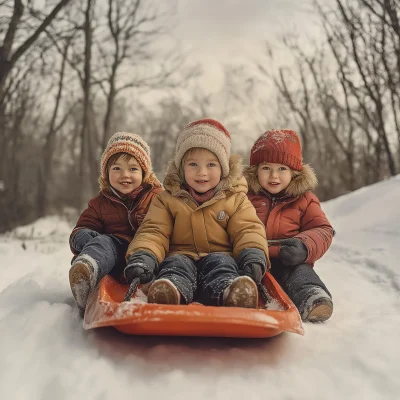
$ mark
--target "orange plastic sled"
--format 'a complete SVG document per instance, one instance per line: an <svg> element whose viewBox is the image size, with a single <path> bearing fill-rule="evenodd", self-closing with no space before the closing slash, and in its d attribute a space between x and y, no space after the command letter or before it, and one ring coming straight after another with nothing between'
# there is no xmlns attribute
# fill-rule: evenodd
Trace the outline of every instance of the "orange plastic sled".
<svg viewBox="0 0 400 400"><path fill-rule="evenodd" d="M205 306L198 303L193 303L189 305L172 305L148 304L139 289L129 302L122 301L128 289L128 285L120 283L110 276L104 277L88 299L83 325L85 329L89 329L112 326L121 332L134 335L198 336L223 337L262 338L275 336L285 331L301 334L304 333L300 316L295 306L270 274L266 273L263 283L272 301L266 306L261 299L257 309L253 309L230 307Z"/></svg>

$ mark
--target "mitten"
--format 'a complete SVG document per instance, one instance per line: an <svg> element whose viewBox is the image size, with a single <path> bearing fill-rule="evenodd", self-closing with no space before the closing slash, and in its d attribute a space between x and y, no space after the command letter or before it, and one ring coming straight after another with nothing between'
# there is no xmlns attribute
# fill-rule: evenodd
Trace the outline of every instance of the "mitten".
<svg viewBox="0 0 400 400"><path fill-rule="evenodd" d="M154 277L158 270L158 262L156 256L151 253L143 251L138 251L130 256L128 260L127 265L124 270L124 275L128 283L131 283L135 278L139 278L142 284L150 282Z"/></svg>
<svg viewBox="0 0 400 400"><path fill-rule="evenodd" d="M292 239L287 239L282 241L281 247L279 252L279 256L283 264L287 266L293 266L298 265L302 263L306 260L308 256L308 252L307 248L303 242L299 239L295 238L290 238Z"/></svg>
<svg viewBox="0 0 400 400"><path fill-rule="evenodd" d="M90 229L86 228L82 229L80 229L72 236L71 241L71 247L78 253L80 253L86 244L92 240L95 237L99 235L99 233Z"/></svg>
<svg viewBox="0 0 400 400"><path fill-rule="evenodd" d="M240 275L245 275L251 277L256 283L260 283L265 273L266 269L266 258L265 254L262 250L254 248L249 248L251 249L246 249L241 252L237 260L238 267L238 271Z"/></svg>

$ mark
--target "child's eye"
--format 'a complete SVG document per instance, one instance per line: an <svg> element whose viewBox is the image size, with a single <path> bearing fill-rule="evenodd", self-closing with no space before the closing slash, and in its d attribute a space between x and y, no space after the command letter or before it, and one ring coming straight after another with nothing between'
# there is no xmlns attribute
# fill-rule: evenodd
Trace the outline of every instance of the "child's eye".
<svg viewBox="0 0 400 400"><path fill-rule="evenodd" d="M136 171L139 169L137 167L133 167L132 166L131 171Z"/></svg>
<svg viewBox="0 0 400 400"><path fill-rule="evenodd" d="M193 162L190 162L188 165L192 167L196 166L197 164Z"/></svg>
<svg viewBox="0 0 400 400"><path fill-rule="evenodd" d="M114 171L120 170L120 168L116 166L112 167L112 170L116 170Z"/></svg>
<svg viewBox="0 0 400 400"><path fill-rule="evenodd" d="M217 165L214 163L209 163L208 166L210 167L214 167Z"/></svg>
<svg viewBox="0 0 400 400"><path fill-rule="evenodd" d="M288 169L287 168L283 166L278 168L280 169L279 170L283 171Z"/></svg>
<svg viewBox="0 0 400 400"><path fill-rule="evenodd" d="M270 170L270 167L266 166L265 166L261 169L266 170Z"/></svg>

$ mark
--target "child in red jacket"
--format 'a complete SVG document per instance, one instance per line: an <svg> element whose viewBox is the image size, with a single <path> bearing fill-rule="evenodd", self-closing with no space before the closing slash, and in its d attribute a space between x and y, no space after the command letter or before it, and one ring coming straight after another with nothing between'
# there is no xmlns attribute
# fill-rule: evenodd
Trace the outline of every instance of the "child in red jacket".
<svg viewBox="0 0 400 400"><path fill-rule="evenodd" d="M321 208L319 200L312 192L317 184L316 175L310 166L302 163L301 145L297 133L291 130L270 130L259 137L252 147L250 157L250 166L246 168L245 174L249 187L248 197L256 209L258 216L265 225L272 268L271 273L293 301L304 321L319 322L327 320L332 315L333 305L330 293L313 268L314 262L323 256L331 244L334 232L332 227Z"/></svg>
<svg viewBox="0 0 400 400"><path fill-rule="evenodd" d="M99 179L100 191L98 195L89 201L88 208L84 210L70 236L70 247L75 256L69 274L70 286L79 310L83 315L89 293L102 277L110 273L117 276L122 273L126 265L125 256L129 244L146 214L154 196L162 191L161 185L155 176L152 170L149 147L141 137L133 133L118 132L111 137L101 159L101 175Z"/></svg>

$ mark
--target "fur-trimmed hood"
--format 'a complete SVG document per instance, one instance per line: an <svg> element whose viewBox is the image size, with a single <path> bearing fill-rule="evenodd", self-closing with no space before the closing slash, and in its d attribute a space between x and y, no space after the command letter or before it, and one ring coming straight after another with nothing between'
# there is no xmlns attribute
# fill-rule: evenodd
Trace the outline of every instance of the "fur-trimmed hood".
<svg viewBox="0 0 400 400"><path fill-rule="evenodd" d="M318 183L316 175L312 167L308 164L303 164L303 168L299 171L295 171L295 175L287 188L286 187L285 193L286 195L295 197L300 196L310 191L314 191ZM243 172L248 184L249 189L249 193L256 194L260 194L262 188L258 181L257 174L258 165L256 166L246 166Z"/></svg>
<svg viewBox="0 0 400 400"><path fill-rule="evenodd" d="M240 192L247 193L248 187L246 180L243 175L243 165L241 156L234 154L229 158L229 175L225 178L222 179L216 188L215 193L222 192L227 192L236 193ZM189 193L182 187L185 182L181 172L176 167L173 158L168 164L165 175L163 184L166 191L167 191L174 196L185 195Z"/></svg>

